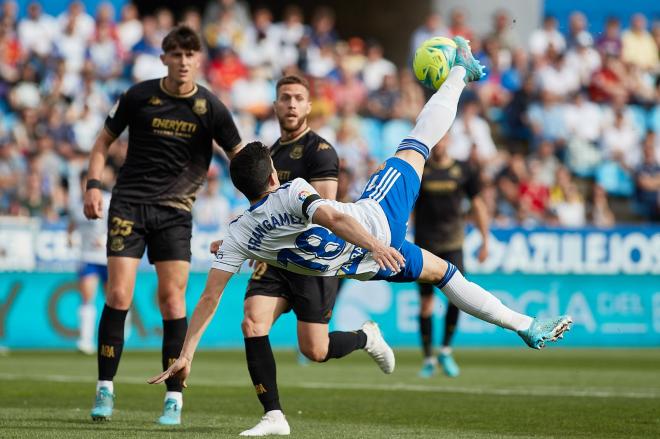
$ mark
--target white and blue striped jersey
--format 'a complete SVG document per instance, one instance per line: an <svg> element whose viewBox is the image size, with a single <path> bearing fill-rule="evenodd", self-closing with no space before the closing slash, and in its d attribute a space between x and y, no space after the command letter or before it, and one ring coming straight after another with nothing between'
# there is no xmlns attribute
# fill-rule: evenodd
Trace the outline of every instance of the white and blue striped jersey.
<svg viewBox="0 0 660 439"><path fill-rule="evenodd" d="M233 273L237 272L245 260L254 259L298 273L317 276L344 276L368 280L381 269L368 251L342 240L327 229L311 222L314 213L320 205L329 205L343 213L350 215L375 237L386 245L390 244L390 230L387 217L378 202L372 199L364 199L354 203L344 203L320 198L313 187L304 180L299 178L285 184L251 207L229 225L225 238L213 261L213 268Z"/></svg>

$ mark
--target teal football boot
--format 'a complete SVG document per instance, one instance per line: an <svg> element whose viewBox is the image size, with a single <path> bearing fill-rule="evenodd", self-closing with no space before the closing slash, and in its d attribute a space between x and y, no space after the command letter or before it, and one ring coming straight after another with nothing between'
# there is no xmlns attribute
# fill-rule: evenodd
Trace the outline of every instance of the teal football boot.
<svg viewBox="0 0 660 439"><path fill-rule="evenodd" d="M528 346L534 349L542 349L548 341L555 341L562 338L565 331L569 331L572 320L570 316L566 315L548 319L541 319L535 318L528 329L517 331L518 335L523 339Z"/></svg>
<svg viewBox="0 0 660 439"><path fill-rule="evenodd" d="M458 65L464 67L467 73L463 79L467 85L469 82L478 81L485 75L484 68L478 60L474 58L469 45L469 41L462 37L456 35L453 39L457 46L454 66Z"/></svg>
<svg viewBox="0 0 660 439"><path fill-rule="evenodd" d="M438 357L438 361L442 368L445 375L452 378L460 376L460 369L453 357L451 353L441 353Z"/></svg>
<svg viewBox="0 0 660 439"><path fill-rule="evenodd" d="M91 417L93 421L105 421L110 420L112 415L115 397L110 391L107 387L100 387L96 395L94 407L91 411Z"/></svg>
<svg viewBox="0 0 660 439"><path fill-rule="evenodd" d="M167 398L164 403L164 407L162 416L158 418L158 423L162 425L181 425L181 408L175 399Z"/></svg>

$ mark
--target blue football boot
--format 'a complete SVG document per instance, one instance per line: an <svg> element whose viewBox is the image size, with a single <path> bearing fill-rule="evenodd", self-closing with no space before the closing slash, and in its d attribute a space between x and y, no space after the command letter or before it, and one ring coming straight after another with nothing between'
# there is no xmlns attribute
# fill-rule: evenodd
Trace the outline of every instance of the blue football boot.
<svg viewBox="0 0 660 439"><path fill-rule="evenodd" d="M163 414L158 418L158 423L162 425L181 425L181 408L176 400L172 398L166 398L164 405Z"/></svg>
<svg viewBox="0 0 660 439"><path fill-rule="evenodd" d="M451 353L442 353L438 356L438 360L446 376L453 378L458 377L460 373L460 369L453 357Z"/></svg>
<svg viewBox="0 0 660 439"><path fill-rule="evenodd" d="M566 315L548 319L533 319L530 327L525 330L517 331L518 335L523 339L528 346L534 349L542 349L548 341L555 341L562 338L565 331L569 331L572 320L570 316Z"/></svg>
<svg viewBox="0 0 660 439"><path fill-rule="evenodd" d="M463 79L467 85L469 82L478 81L485 75L484 71L484 67L478 60L474 58L469 45L469 41L462 37L456 35L453 39L457 46L454 66L458 65L464 67L467 73Z"/></svg>
<svg viewBox="0 0 660 439"><path fill-rule="evenodd" d="M94 407L91 411L91 416L92 420L97 421L105 421L110 420L112 415L114 403L114 396L107 387L100 387L96 395Z"/></svg>

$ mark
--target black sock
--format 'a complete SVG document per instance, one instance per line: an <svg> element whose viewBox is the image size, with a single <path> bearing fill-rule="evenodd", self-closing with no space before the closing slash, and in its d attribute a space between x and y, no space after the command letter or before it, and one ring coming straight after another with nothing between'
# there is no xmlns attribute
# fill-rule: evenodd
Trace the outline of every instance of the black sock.
<svg viewBox="0 0 660 439"><path fill-rule="evenodd" d="M327 355L324 361L327 361L332 358L341 358L358 349L362 349L366 346L367 338L366 334L361 329L356 331L349 331L345 332L339 331L334 331L329 334L329 342Z"/></svg>
<svg viewBox="0 0 660 439"><path fill-rule="evenodd" d="M184 342L187 329L187 320L185 316L183 318L171 320L163 320L162 362L163 370L165 370L179 357ZM180 379L176 377L172 377L165 380L167 391L182 392L183 387Z"/></svg>
<svg viewBox="0 0 660 439"><path fill-rule="evenodd" d="M273 410L281 410L276 379L276 364L269 340L268 336L262 336L258 337L244 338L246 356L248 369L259 400L263 407L265 412Z"/></svg>
<svg viewBox="0 0 660 439"><path fill-rule="evenodd" d="M117 371L124 343L124 325L128 310L124 310L114 309L105 304L100 320L98 332L98 349L97 353L98 371L98 379L105 381L112 381Z"/></svg>
<svg viewBox="0 0 660 439"><path fill-rule="evenodd" d="M432 316L425 317L421 315L419 317L419 323L421 338L423 353L426 358L433 356L432 347Z"/></svg>
<svg viewBox="0 0 660 439"><path fill-rule="evenodd" d="M453 304L449 303L447 311L445 318L445 330L442 345L446 347L450 346L453 336L455 332L458 320L459 314L459 309Z"/></svg>

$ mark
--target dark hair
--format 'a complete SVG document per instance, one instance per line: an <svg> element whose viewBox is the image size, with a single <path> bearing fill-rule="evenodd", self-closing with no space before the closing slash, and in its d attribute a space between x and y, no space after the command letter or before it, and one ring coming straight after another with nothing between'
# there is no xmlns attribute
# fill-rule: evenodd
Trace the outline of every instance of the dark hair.
<svg viewBox="0 0 660 439"><path fill-rule="evenodd" d="M201 42L199 37L193 29L186 25L181 25L172 29L165 37L162 42L162 50L166 53L178 48L184 50L201 51Z"/></svg>
<svg viewBox="0 0 660 439"><path fill-rule="evenodd" d="M235 187L251 201L259 198L267 190L269 177L273 171L270 155L270 150L260 142L257 141L249 143L237 153L230 163L230 173L231 179Z"/></svg>
<svg viewBox="0 0 660 439"><path fill-rule="evenodd" d="M294 84L298 84L303 86L309 93L310 89L309 82L304 78L300 76L296 75L287 75L278 80L276 86L276 95L278 95L281 87L285 85Z"/></svg>

